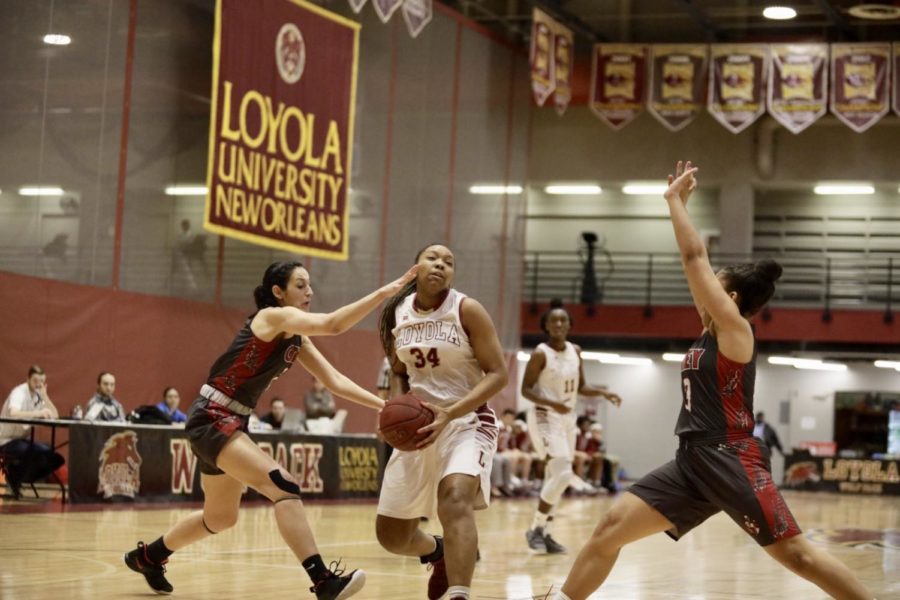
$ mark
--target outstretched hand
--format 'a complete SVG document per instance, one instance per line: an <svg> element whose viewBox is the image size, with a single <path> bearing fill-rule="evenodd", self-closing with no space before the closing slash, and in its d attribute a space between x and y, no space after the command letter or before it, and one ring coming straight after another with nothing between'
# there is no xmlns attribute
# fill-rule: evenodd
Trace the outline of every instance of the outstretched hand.
<svg viewBox="0 0 900 600"><path fill-rule="evenodd" d="M415 278L419 267L418 263L411 267L405 274L381 288L382 293L387 297L391 297L401 291L404 286Z"/></svg>
<svg viewBox="0 0 900 600"><path fill-rule="evenodd" d="M679 198L685 207L692 193L697 188L697 181L694 175L700 169L693 166L691 161L684 162L677 161L675 175L669 174L667 179L668 183L668 188L663 196L668 200L675 198Z"/></svg>

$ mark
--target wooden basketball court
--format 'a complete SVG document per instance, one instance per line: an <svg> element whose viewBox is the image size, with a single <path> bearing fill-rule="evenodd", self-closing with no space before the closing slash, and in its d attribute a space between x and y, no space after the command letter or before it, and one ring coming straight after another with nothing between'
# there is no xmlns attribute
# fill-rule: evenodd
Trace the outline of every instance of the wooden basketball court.
<svg viewBox="0 0 900 600"><path fill-rule="evenodd" d="M150 542L189 510L180 508L138 509L129 506L60 512L58 502L34 501L14 502L4 499L0 507L0 600L39 600L153 597L141 576L127 570L120 557L140 539ZM775 563L726 517L720 514L676 544L661 533L626 548L604 589L592 597L618 600L817 599L827 596ZM308 579L278 536L271 507L256 505L244 508L236 528L177 553L170 561L168 575L178 599L239 599L308 598ZM569 555L537 556L528 553L523 536L532 516L535 500L499 500L479 516L481 560L476 569L473 598L522 600L545 597L561 585L577 551L613 498L567 498L561 506L554 536L569 547ZM891 497L869 497L789 492L784 496L807 535L850 566L880 599L900 598L900 502ZM428 574L417 559L396 557L381 550L374 537L375 504L310 504L308 508L325 562L342 557L350 567L366 569L368 581L359 599L423 600Z"/></svg>

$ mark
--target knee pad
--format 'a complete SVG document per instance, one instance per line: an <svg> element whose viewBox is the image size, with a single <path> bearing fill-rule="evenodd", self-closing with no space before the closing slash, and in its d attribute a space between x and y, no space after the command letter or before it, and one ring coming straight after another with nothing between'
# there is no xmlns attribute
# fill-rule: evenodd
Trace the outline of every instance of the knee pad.
<svg viewBox="0 0 900 600"><path fill-rule="evenodd" d="M289 496L273 501L276 503L285 500L296 500L300 499L300 489L297 483L288 480L283 477L280 469L276 469L269 472L269 476L272 482L281 490L289 494Z"/></svg>
<svg viewBox="0 0 900 600"><path fill-rule="evenodd" d="M547 463L544 484L541 491L540 498L549 505L556 505L568 486L573 474L571 463L567 458L550 458Z"/></svg>

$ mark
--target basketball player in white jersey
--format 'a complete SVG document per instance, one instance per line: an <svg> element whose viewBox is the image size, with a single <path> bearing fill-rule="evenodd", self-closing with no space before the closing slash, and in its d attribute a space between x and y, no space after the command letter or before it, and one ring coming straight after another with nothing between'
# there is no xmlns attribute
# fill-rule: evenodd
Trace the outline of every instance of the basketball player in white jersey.
<svg viewBox="0 0 900 600"><path fill-rule="evenodd" d="M398 383L418 396L435 414L434 422L419 431L428 434L416 451L394 451L386 467L377 511L376 530L379 543L391 553L418 557L433 570L428 583L428 599L468 600L478 544L474 510L487 508L490 500L490 473L499 430L496 416L486 403L506 385L508 376L502 349L491 319L483 305L452 288L455 263L453 253L443 245L430 245L417 254L418 276L387 304L381 315L381 339ZM420 517L433 517L436 512L443 529L443 537L429 535L419 529Z"/></svg>
<svg viewBox="0 0 900 600"><path fill-rule="evenodd" d="M529 360L523 378L521 394L534 403L527 416L529 432L535 451L546 462L544 482L540 494L540 501L530 529L526 533L526 539L530 550L535 553L562 554L567 550L550 535L552 513L574 475L572 468L577 430L575 408L578 395L603 397L618 407L621 402L619 396L585 383L579 347L567 341L567 335L571 327L571 319L559 300L553 300L549 309L540 319L541 328L548 336L548 341L538 345Z"/></svg>

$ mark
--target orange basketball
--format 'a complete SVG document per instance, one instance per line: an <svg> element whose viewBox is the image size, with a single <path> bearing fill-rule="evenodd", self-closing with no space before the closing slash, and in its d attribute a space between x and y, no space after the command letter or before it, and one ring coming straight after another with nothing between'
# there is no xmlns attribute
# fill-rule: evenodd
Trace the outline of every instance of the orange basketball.
<svg viewBox="0 0 900 600"><path fill-rule="evenodd" d="M418 435L417 430L434 422L434 412L420 404L420 399L411 393L407 393L389 400L381 411L379 419L379 429L387 443L399 450L406 451L416 451L416 445L428 435Z"/></svg>

